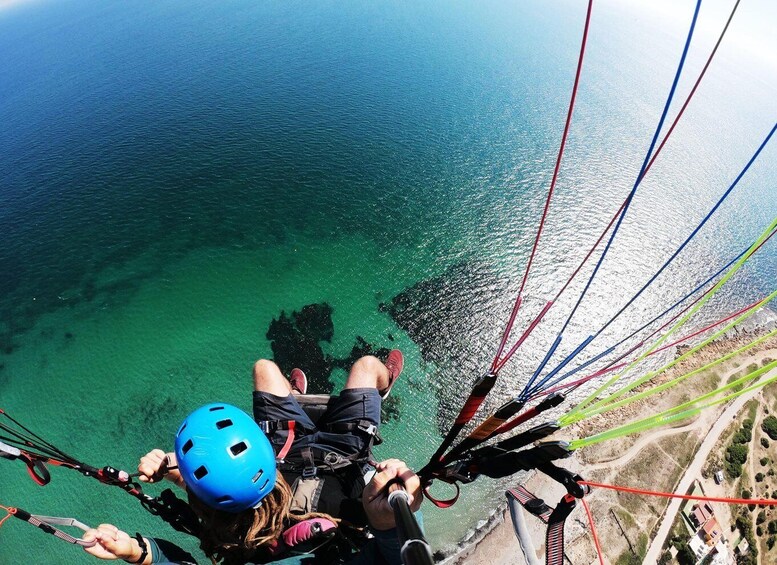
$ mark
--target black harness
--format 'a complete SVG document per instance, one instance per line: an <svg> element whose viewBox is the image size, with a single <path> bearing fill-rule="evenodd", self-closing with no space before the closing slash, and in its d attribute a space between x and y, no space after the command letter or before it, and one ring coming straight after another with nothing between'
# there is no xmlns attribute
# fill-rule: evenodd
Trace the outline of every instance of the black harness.
<svg viewBox="0 0 777 565"><path fill-rule="evenodd" d="M338 434L359 434L366 438L365 448L357 454L346 456L333 451L316 446L308 446L295 453L290 451L296 435L297 422L290 420L265 420L256 422L268 437L278 431L288 431L286 443L277 453L277 466L280 471L300 474L306 478L314 477L321 473L335 473L352 465L358 466L361 472L370 459L373 445L380 445L383 441L379 434L378 427L368 420L361 420L354 422L326 424L318 426L333 397L327 395L301 395L296 398L300 405L316 426L319 431Z"/></svg>
<svg viewBox="0 0 777 565"><path fill-rule="evenodd" d="M372 459L371 452L373 445L379 445L383 441L378 432L378 427L368 420L361 420L347 423L319 424L328 407L332 397L325 395L302 395L297 397L298 402L319 431L338 434L358 434L365 438L365 447L358 453L347 456L315 444L292 450L293 443L297 435L298 425L296 421L276 420L256 421L268 437L279 431L288 432L283 446L276 448L276 467L285 475L295 475L299 477L292 482L293 497L292 510L301 514L317 512L324 481L334 479L341 482L344 492L353 491L356 484L363 488L365 473ZM310 544L288 548L283 553L300 554L312 554L322 562L334 563L351 556L366 540L366 533L363 528L342 521L336 531L323 534L311 540L314 549L310 549ZM296 509L294 505L296 501L301 501ZM280 556L276 552L274 560Z"/></svg>

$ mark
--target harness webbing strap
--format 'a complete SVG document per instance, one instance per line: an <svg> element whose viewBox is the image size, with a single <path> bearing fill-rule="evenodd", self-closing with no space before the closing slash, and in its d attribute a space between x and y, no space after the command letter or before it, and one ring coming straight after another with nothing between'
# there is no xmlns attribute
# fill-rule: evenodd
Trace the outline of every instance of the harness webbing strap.
<svg viewBox="0 0 777 565"><path fill-rule="evenodd" d="M548 526L546 533L546 565L563 565L564 555L564 528L566 519L574 508L576 503L574 498L567 494L554 510L549 519Z"/></svg>
<svg viewBox="0 0 777 565"><path fill-rule="evenodd" d="M356 421L341 423L325 424L316 428L322 431L341 434L363 434L367 436L367 441L362 453L349 456L343 456L336 452L327 450L314 446L307 446L291 454L291 460L287 460L297 436L297 429L303 434L307 431L303 426L294 420L261 420L256 422L267 435L273 434L277 431L288 431L286 438L275 458L279 469L293 473L301 472L305 478L316 476L319 471L329 472L366 461L373 446L382 443L377 425L366 419ZM315 405L308 401L307 405Z"/></svg>
<svg viewBox="0 0 777 565"><path fill-rule="evenodd" d="M383 442L379 432L378 427L368 420L363 419L358 421L346 422L339 422L317 426L317 430L328 432L341 434L359 431L367 434L371 436L376 446ZM257 422L261 429L268 435L278 431L286 431L292 428L296 429L297 422L290 420L262 420Z"/></svg>
<svg viewBox="0 0 777 565"><path fill-rule="evenodd" d="M543 439L559 430L559 426L554 422L545 422L494 444L481 447L471 452L476 457L488 459L509 453Z"/></svg>
<svg viewBox="0 0 777 565"><path fill-rule="evenodd" d="M295 437L295 429L296 423L293 419L288 422L288 433L286 441L277 456L277 459L283 461L291 448Z"/></svg>
<svg viewBox="0 0 777 565"><path fill-rule="evenodd" d="M489 438L506 432L511 430L525 422L537 416L540 412L536 406L534 406L508 422L506 422L497 428Z"/></svg>
<svg viewBox="0 0 777 565"><path fill-rule="evenodd" d="M317 468L311 447L306 447L301 449L300 453L303 463L303 470L302 474L304 478L314 477L317 473Z"/></svg>
<svg viewBox="0 0 777 565"><path fill-rule="evenodd" d="M524 508L529 512L547 524L554 509L549 506L541 499L537 497L522 485L519 485L512 489L508 489L505 493L510 503L513 500L517 501Z"/></svg>
<svg viewBox="0 0 777 565"><path fill-rule="evenodd" d="M468 450L487 440L495 435L495 431L500 427L512 416L520 411L524 407L524 402L514 399L501 406L495 413L480 424L465 438L457 445L452 448L448 453L439 460L442 463L452 460Z"/></svg>
<svg viewBox="0 0 777 565"><path fill-rule="evenodd" d="M440 445L425 468L420 471L419 475L423 476L428 471L440 466L443 459L443 455L455 440L460 432L464 427L474 416L480 406L494 385L496 380L496 375L492 373L487 373L476 381L470 394L453 424Z"/></svg>
<svg viewBox="0 0 777 565"><path fill-rule="evenodd" d="M505 492L509 504L519 503L526 511L535 516L548 526L546 532L546 565L563 565L564 557L564 529L566 520L576 505L576 498L568 494L564 496L555 509L548 506L543 500L538 498L524 487L520 485ZM514 527L518 528L512 512Z"/></svg>

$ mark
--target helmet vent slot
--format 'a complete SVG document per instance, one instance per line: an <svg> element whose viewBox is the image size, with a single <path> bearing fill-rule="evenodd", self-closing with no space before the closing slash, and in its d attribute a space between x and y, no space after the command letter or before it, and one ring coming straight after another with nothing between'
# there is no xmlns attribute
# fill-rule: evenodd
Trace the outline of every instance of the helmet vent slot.
<svg viewBox="0 0 777 565"><path fill-rule="evenodd" d="M178 431L176 435L176 436L180 436L180 435L184 430L187 426L188 422L184 422L183 424Z"/></svg>
<svg viewBox="0 0 777 565"><path fill-rule="evenodd" d="M200 480L205 477L208 473L208 471L205 466L201 466L194 471L194 475L196 479Z"/></svg>
<svg viewBox="0 0 777 565"><path fill-rule="evenodd" d="M221 420L216 423L216 427L220 430L233 425L233 423L231 419L223 419L225 420Z"/></svg>
<svg viewBox="0 0 777 565"><path fill-rule="evenodd" d="M193 441L190 439L183 445L182 450L182 454L186 454L193 446Z"/></svg>
<svg viewBox="0 0 777 565"><path fill-rule="evenodd" d="M261 484L260 491L264 490L269 482L269 479L266 479L262 485Z"/></svg>
<svg viewBox="0 0 777 565"><path fill-rule="evenodd" d="M233 502L235 500L230 496L226 495L216 499L215 502L220 504L223 503Z"/></svg>
<svg viewBox="0 0 777 565"><path fill-rule="evenodd" d="M224 406L216 406L212 407L208 410L211 412L219 410L223 410L224 408Z"/></svg>
<svg viewBox="0 0 777 565"><path fill-rule="evenodd" d="M243 441L231 446L229 449L233 456L237 456L247 450L248 448L247 444Z"/></svg>
<svg viewBox="0 0 777 565"><path fill-rule="evenodd" d="M259 469L259 470L256 474L252 479L252 482L255 483L261 478L264 473L262 469Z"/></svg>

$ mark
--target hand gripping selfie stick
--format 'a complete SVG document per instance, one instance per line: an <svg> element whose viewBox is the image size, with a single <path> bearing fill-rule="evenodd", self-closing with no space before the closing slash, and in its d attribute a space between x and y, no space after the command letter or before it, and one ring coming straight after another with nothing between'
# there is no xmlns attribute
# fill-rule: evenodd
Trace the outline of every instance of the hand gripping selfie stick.
<svg viewBox="0 0 777 565"><path fill-rule="evenodd" d="M431 548L424 536L410 508L410 502L409 495L400 481L392 483L389 487L388 501L394 512L395 520L398 529L399 539L401 546L401 557L404 565L432 565L433 561Z"/></svg>

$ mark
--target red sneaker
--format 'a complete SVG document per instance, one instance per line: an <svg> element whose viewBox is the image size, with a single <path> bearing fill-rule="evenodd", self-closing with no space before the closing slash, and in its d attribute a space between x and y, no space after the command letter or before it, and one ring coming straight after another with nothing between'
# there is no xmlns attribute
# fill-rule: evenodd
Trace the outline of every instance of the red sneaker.
<svg viewBox="0 0 777 565"><path fill-rule="evenodd" d="M308 383L307 378L305 374L301 369L297 368L293 368L289 376L289 380L292 390L297 392L302 395L306 394Z"/></svg>
<svg viewBox="0 0 777 565"><path fill-rule="evenodd" d="M389 383L387 388L383 391L379 391L382 399L387 398L396 380L402 372L404 364L404 360L403 355L400 350L394 349L389 354L384 364L389 372Z"/></svg>

